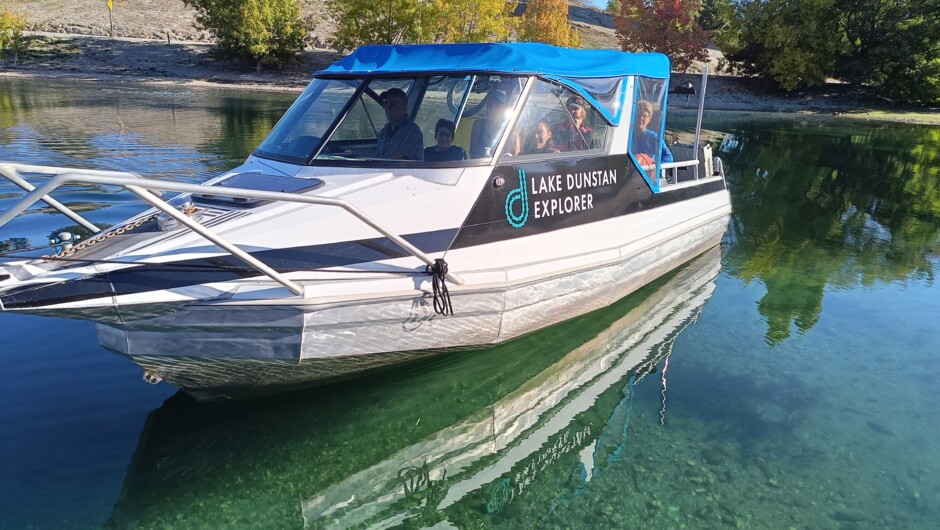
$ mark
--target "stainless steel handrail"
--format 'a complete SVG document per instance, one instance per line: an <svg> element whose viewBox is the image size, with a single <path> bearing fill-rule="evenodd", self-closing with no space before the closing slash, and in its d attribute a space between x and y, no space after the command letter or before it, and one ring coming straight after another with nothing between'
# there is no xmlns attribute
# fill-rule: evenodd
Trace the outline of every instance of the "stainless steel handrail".
<svg viewBox="0 0 940 530"><path fill-rule="evenodd" d="M662 163L660 165L660 180L665 179L667 170L670 170L673 178L673 183L678 183L678 169L684 167L697 167L700 161L697 159L686 160L674 162ZM695 180L698 180L698 176L696 171Z"/></svg>
<svg viewBox="0 0 940 530"><path fill-rule="evenodd" d="M42 166L12 163L0 162L0 174L8 180L25 191L30 192L36 188L19 174L21 172L53 175L61 173L64 168L49 166ZM51 197L47 196L40 199L44 202L94 233L98 233L101 229L63 204ZM123 176L133 178L144 178L136 173L114 171L94 170L81 170L84 174L104 176ZM67 171L74 171L72 168Z"/></svg>
<svg viewBox="0 0 940 530"><path fill-rule="evenodd" d="M209 192L217 196L277 201L338 207L343 209L373 229L390 239L427 265L433 265L434 261L422 251L400 236L384 228L375 220L345 200L335 198L300 195L290 193L233 188L147 179L133 173L86 170L8 163L0 163L0 174L15 183L7 169L11 170L16 177L23 179L17 172L22 171L54 175L45 183L28 191L24 197L0 214L0 228L40 199L47 202L49 193L62 185L73 183L95 184L118 186L134 193L150 204L192 229L198 234L289 289L295 294L303 296L303 288L192 219L182 214L155 194L153 190L203 194ZM454 283L460 285L464 283L460 276L449 271L446 276ZM62 214L64 209L85 220L60 203Z"/></svg>

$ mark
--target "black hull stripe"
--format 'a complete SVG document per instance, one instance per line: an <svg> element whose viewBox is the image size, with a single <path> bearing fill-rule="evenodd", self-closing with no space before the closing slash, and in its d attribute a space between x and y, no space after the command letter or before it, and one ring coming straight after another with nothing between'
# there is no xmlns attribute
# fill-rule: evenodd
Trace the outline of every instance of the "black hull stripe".
<svg viewBox="0 0 940 530"><path fill-rule="evenodd" d="M150 264L53 284L33 285L10 289L0 295L0 301L5 309L27 309L105 297L142 293L210 283L230 281L259 276L258 272L233 256L228 255L209 258L194 259L161 264ZM250 254L278 272L308 271L404 257L410 254L386 237L366 240L338 242L329 244L254 252ZM449 248L456 233L456 228L403 236L406 240L426 253L441 252Z"/></svg>

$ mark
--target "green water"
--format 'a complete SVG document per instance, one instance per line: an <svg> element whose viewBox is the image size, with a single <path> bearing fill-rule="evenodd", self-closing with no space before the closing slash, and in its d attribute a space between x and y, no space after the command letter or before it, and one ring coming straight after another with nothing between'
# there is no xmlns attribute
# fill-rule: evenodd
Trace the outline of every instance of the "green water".
<svg viewBox="0 0 940 530"><path fill-rule="evenodd" d="M455 353L359 381L245 403L199 404L163 385L145 386L135 366L100 349L87 323L2 315L0 329L6 345L0 391L0 528L604 528L931 529L940 518L940 333L936 324L940 295L935 279L940 244L940 131L924 127L713 114L706 116L707 136L726 164L735 212L722 248L606 309L496 348ZM199 181L238 162L273 124L291 98L277 95L1 80L0 160L82 165ZM93 221L114 222L143 207L105 190L69 189L66 201L91 205ZM0 229L0 237L43 238L60 219L36 211ZM0 183L0 208L12 201L13 188ZM688 132L685 118L670 127Z"/></svg>

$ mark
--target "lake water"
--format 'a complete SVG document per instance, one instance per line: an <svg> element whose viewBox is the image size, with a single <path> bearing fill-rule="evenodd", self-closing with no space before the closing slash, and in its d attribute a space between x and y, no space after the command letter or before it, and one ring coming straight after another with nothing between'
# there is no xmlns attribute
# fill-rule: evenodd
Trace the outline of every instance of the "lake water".
<svg viewBox="0 0 940 530"><path fill-rule="evenodd" d="M707 134L727 166L735 213L722 247L609 308L493 349L456 353L355 382L242 403L200 404L166 385L145 385L139 367L98 347L91 323L0 314L3 365L0 386L0 528L608 528L929 529L940 519L940 290L935 279L940 251L940 130L925 127L729 114L706 115ZM151 176L198 182L243 160L293 99L293 95L4 79L0 81L0 160L136 171ZM77 186L57 198L82 207L93 221L113 224L144 208L129 195ZM37 209L0 229L0 242L18 236L40 245L65 219ZM0 182L0 210L13 202L14 187ZM669 122L674 130L689 132L691 118Z"/></svg>

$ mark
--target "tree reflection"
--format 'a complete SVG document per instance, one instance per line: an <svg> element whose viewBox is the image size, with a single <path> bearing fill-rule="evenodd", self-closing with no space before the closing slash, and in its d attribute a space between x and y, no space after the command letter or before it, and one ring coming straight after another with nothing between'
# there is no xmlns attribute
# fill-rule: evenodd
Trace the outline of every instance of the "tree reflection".
<svg viewBox="0 0 940 530"><path fill-rule="evenodd" d="M827 125L789 121L749 121L732 123L723 128L732 132L719 149L730 170L729 181L734 211L729 237L732 242L726 261L728 271L744 281L760 280L768 291L759 304L759 312L768 322L767 341L774 345L789 337L793 326L802 334L818 321L825 289L863 286L922 278L933 282L940 239L940 130L924 127L863 125L858 123Z"/></svg>
<svg viewBox="0 0 940 530"><path fill-rule="evenodd" d="M212 138L199 150L216 155L221 155L225 161L236 160L240 161L247 157L264 139L296 97L296 94L284 94L283 98L273 94L239 94L222 97L219 106L215 110L220 117L221 129L218 136ZM219 170L229 169L226 167L212 168Z"/></svg>

